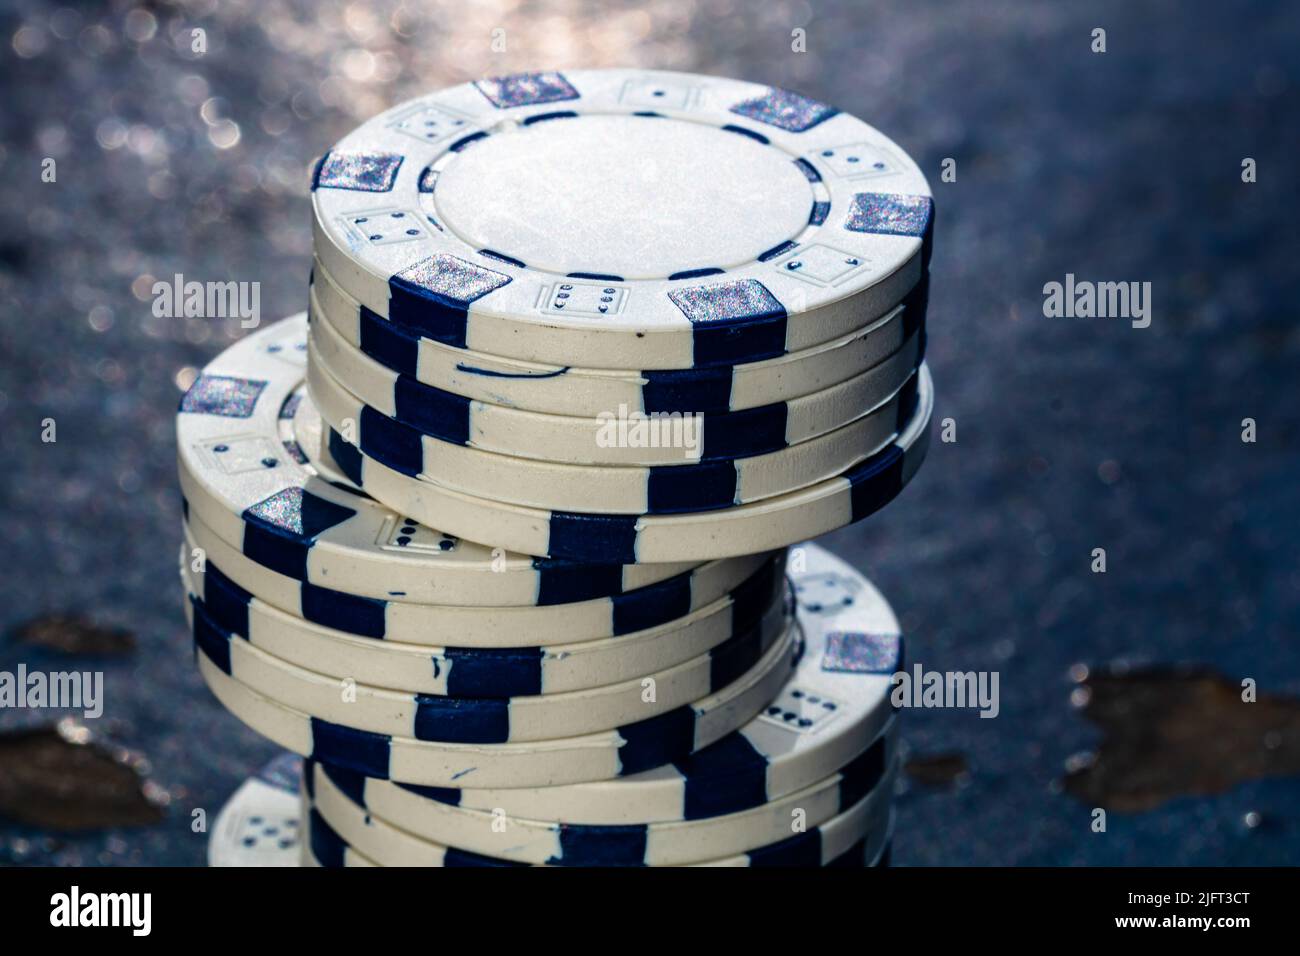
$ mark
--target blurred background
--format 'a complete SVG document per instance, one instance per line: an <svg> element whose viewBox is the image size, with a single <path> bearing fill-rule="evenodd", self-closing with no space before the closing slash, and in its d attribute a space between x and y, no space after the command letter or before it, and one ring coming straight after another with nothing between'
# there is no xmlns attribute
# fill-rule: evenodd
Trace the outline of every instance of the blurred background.
<svg viewBox="0 0 1300 956"><path fill-rule="evenodd" d="M878 583L903 620L910 658L930 669L1000 672L1001 715L914 710L904 714L908 768L894 850L894 864L1282 864L1300 861L1300 437L1296 158L1300 153L1300 9L1283 2L1010 3L700 2L165 2L0 3L0 583L0 669L103 670L106 704L98 721L50 711L0 709L0 864L203 864L207 837L191 828L196 808L212 819L233 790L277 751L219 708L194 670L176 573L179 533L173 419L178 399L202 365L242 333L236 322L154 318L151 291L155 279L258 282L265 321L305 309L310 250L308 164L362 119L414 95L486 75L565 67L641 66L726 75L795 89L859 115L907 148L930 179L938 211L929 325L939 418L954 420L957 441L935 444L918 480L887 510L827 540ZM1153 322L1043 317L1043 284L1065 278L1152 283ZM1240 706L1240 681L1258 682L1259 703ZM1109 808L1106 833L1092 832L1092 808ZM1106 549L1107 573L1092 573L1093 548ZM807 53L791 52L793 29L806 29ZM1242 183L1243 159L1256 160L1257 182ZM1257 421L1257 441L1242 442L1243 418ZM58 441L41 441L42 420L53 418ZM1094 29L1106 30L1106 53L1092 52ZM955 160L956 181L940 181L944 160ZM41 181L44 160L55 160L56 182Z"/></svg>

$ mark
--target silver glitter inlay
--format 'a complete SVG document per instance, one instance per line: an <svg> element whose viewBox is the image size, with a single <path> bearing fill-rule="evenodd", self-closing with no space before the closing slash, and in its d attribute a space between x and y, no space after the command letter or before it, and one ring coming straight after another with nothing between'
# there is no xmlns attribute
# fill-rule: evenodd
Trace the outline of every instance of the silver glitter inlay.
<svg viewBox="0 0 1300 956"><path fill-rule="evenodd" d="M757 121L792 132L803 132L836 115L839 111L835 108L787 90L772 87L765 95L731 106L730 111Z"/></svg>
<svg viewBox="0 0 1300 956"><path fill-rule="evenodd" d="M291 395L284 403L281 407L278 417L282 420L292 419L295 415L303 397L303 393L299 391Z"/></svg>
<svg viewBox="0 0 1300 956"><path fill-rule="evenodd" d="M413 264L394 277L435 294L454 303L464 306L511 282L511 277L444 253L439 253Z"/></svg>
<svg viewBox="0 0 1300 956"><path fill-rule="evenodd" d="M209 414L235 418L248 418L253 414L258 398L267 385L266 381L253 380L222 376L201 375L182 398L179 411L187 413Z"/></svg>
<svg viewBox="0 0 1300 956"><path fill-rule="evenodd" d="M286 530L301 538L304 534L303 511L303 502L304 490L300 487L283 488L283 490L247 509L248 514L257 517L269 525Z"/></svg>
<svg viewBox="0 0 1300 956"><path fill-rule="evenodd" d="M304 466L308 464L308 459L298 442L293 440L284 440L282 443L289 456L299 464Z"/></svg>
<svg viewBox="0 0 1300 956"><path fill-rule="evenodd" d="M399 169L404 159L401 155L384 153L370 154L331 152L325 156L317 177L316 188L332 188L374 192L387 192L392 190Z"/></svg>
<svg viewBox="0 0 1300 956"><path fill-rule="evenodd" d="M711 322L785 314L783 306L760 281L752 279L745 279L711 285L697 286L668 292L670 300L693 322Z"/></svg>
<svg viewBox="0 0 1300 956"><path fill-rule="evenodd" d="M860 632L833 631L826 634L826 643L821 665L823 670L855 673L894 674L900 665L901 647L901 634L871 634Z"/></svg>
<svg viewBox="0 0 1300 956"><path fill-rule="evenodd" d="M854 196L845 224L847 230L866 233L923 237L929 232L933 216L933 200L926 196L871 193L862 193Z"/></svg>
<svg viewBox="0 0 1300 956"><path fill-rule="evenodd" d="M484 96L499 109L577 99L579 94L560 72L538 72L486 78L474 84Z"/></svg>

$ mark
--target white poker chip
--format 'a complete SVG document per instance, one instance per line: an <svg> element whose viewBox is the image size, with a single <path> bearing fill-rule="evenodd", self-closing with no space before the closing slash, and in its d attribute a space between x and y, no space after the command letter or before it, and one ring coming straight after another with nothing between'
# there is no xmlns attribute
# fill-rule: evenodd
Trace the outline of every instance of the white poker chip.
<svg viewBox="0 0 1300 956"><path fill-rule="evenodd" d="M898 495L917 471L928 449L935 388L924 363L918 371L915 406L894 439L882 449L841 474L793 492L726 509L668 514L609 514L586 511L560 511L513 505L460 491L394 469L360 451L334 428L329 429L328 445L333 462L359 487L421 520L523 552L602 563L658 562L733 556L777 548L851 524L874 513Z"/></svg>
<svg viewBox="0 0 1300 956"><path fill-rule="evenodd" d="M715 511L789 494L835 477L875 454L906 426L915 406L919 377L910 371L901 388L847 424L800 444L749 457L646 467L604 464L584 465L517 458L435 438L386 416L355 398L309 350L308 379L310 394L323 420L341 435L353 435L361 454L396 472L449 489L511 505L560 511L623 515L666 515Z"/></svg>
<svg viewBox="0 0 1300 956"><path fill-rule="evenodd" d="M396 374L476 402L566 416L589 416L624 406L643 413L686 412L713 413L749 410L782 403L827 389L870 370L897 352L914 336L921 339L918 357L923 351L928 282L924 280L894 310L869 325L812 348L752 363L683 370L616 370L530 363L458 348L410 334L374 314L339 289L319 262L315 263L310 294L312 317L362 354Z"/></svg>
<svg viewBox="0 0 1300 956"><path fill-rule="evenodd" d="M378 865L416 867L565 865L561 859L532 863L505 859L423 839L391 824L357 804L319 767L306 779L304 792L309 803L308 840L317 858L336 859L344 855L344 848L353 848L368 861ZM721 857L697 856L659 865L748 867L753 866L861 866L869 841L888 832L895 771L891 767L880 781L846 809L822 823L772 843ZM607 861L601 863L587 862L567 865L648 865Z"/></svg>
<svg viewBox="0 0 1300 956"><path fill-rule="evenodd" d="M812 347L864 326L892 309L920 280L929 258L934 207L924 175L897 145L861 120L795 93L731 79L654 71L596 70L520 74L461 85L401 104L349 133L319 161L313 174L314 250L339 284L359 302L397 326L445 344L509 358L613 369L684 369L759 360Z"/></svg>
<svg viewBox="0 0 1300 956"><path fill-rule="evenodd" d="M410 789L367 778L337 768L308 761L305 770L319 789L321 776L371 816L423 840L502 859L539 865L594 866L666 866L722 858L778 843L810 827L819 826L851 808L885 778L896 758L897 724L894 720L882 735L838 772L804 789L742 811L690 821L597 826L516 818L503 813L474 810L424 798Z"/></svg>
<svg viewBox="0 0 1300 956"><path fill-rule="evenodd" d="M279 420L294 418L304 374L306 319L301 315L269 326L231 346L206 367L181 400L177 423L180 484L188 507L229 544L266 568L310 584L376 599L455 605L511 606L566 603L612 595L661 581L699 565L697 560L649 567L597 567L542 561L477 544L419 524L365 496L329 483L312 470L300 445L287 446L280 437Z"/></svg>
<svg viewBox="0 0 1300 956"><path fill-rule="evenodd" d="M299 822L306 817L300 813L299 787L301 762L297 756L285 754L274 759L255 775L244 782L221 809L212 823L208 847L208 865L214 867L236 867L240 866L281 867L299 865L300 845L305 844Z"/></svg>
<svg viewBox="0 0 1300 956"><path fill-rule="evenodd" d="M361 730L316 718L265 696L232 677L230 661L205 653L205 642L196 644L196 659L202 678L223 706L247 726L290 751L373 777L435 787L451 787L473 782L489 787L549 787L632 774L676 760L703 748L748 722L774 698L793 665L802 640L794 639L794 626L748 673L706 699L606 732L550 740L489 744L435 742Z"/></svg>
<svg viewBox="0 0 1300 956"><path fill-rule="evenodd" d="M838 430L842 442L852 441L842 429L885 403L903 387L920 363L922 335L919 330L898 350L880 364L826 390L756 409L712 413L668 412L648 417L623 405L583 417L553 415L475 401L400 375L349 345L327 321L313 321L309 337L309 357L327 373L326 378L367 407L439 442L423 444L441 453L443 444L461 445L502 456L572 464L628 466L670 466L684 463L773 456L760 462L768 467L778 452ZM737 470L750 463L737 461Z"/></svg>
<svg viewBox="0 0 1300 956"><path fill-rule="evenodd" d="M797 639L786 609L778 603L755 624L699 656L662 670L618 683L544 695L470 697L401 692L358 683L351 676L340 679L279 659L240 635L223 627L193 594L186 608L197 652L245 687L285 706L350 730L452 744L497 744L546 741L598 733L649 720L726 690L754 670L763 673L780 665Z"/></svg>
<svg viewBox="0 0 1300 956"><path fill-rule="evenodd" d="M269 654L301 667L379 687L446 696L475 697L550 694L612 684L654 673L704 654L760 623L767 614L780 614L783 582L781 562L766 563L741 585L714 602L669 624L623 635L560 645L479 648L414 644L357 636L311 623L264 602L230 580L214 563L201 572L190 570L187 548L181 549L181 575L188 593L202 601L208 615L223 629L243 637ZM521 641L529 635L507 630L503 633Z"/></svg>
<svg viewBox="0 0 1300 956"><path fill-rule="evenodd" d="M313 624L365 638L441 647L451 634L461 647L511 648L528 639L530 646L563 645L614 636L624 636L669 624L705 607L739 587L766 566L780 567L781 551L710 562L699 569L624 594L568 604L504 607L433 605L378 600L311 585L260 565L223 541L192 511L184 524L188 566L194 571L215 569L246 594Z"/></svg>
<svg viewBox="0 0 1300 956"><path fill-rule="evenodd" d="M904 642L897 619L883 595L856 569L817 545L806 543L793 548L787 570L795 588L796 612L806 645L797 667L755 720L688 758L629 777L570 786L450 789L431 787L409 788L424 799L511 817L574 824L617 825L700 820L759 807L806 788L837 773L871 746L894 714L890 698L892 676L903 667ZM368 781L358 800L365 805L382 797L386 786Z"/></svg>

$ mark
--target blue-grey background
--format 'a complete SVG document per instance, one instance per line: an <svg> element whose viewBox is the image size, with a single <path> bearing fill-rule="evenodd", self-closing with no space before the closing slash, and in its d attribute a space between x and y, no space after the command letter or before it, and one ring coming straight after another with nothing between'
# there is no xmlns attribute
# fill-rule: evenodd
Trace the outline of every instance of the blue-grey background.
<svg viewBox="0 0 1300 956"><path fill-rule="evenodd" d="M307 164L360 120L409 96L483 75L568 66L645 66L730 75L796 89L858 114L903 144L930 177L938 208L929 354L939 393L937 417L955 420L957 442L936 443L918 480L886 511L827 540L871 575L899 611L913 659L940 670L998 670L1001 716L934 710L903 715L915 772L900 796L896 864L1278 864L1300 859L1300 642L1300 497L1297 493L1297 184L1300 11L1285 2L1008 3L846 2L450 3L338 2L10 3L0 7L0 462L0 666L103 668L109 701L91 739L141 772L162 822L78 833L0 821L0 862L202 864L206 838L191 831L192 809L215 810L275 750L222 711L200 683L189 655L176 573L179 500L174 474L173 410L193 372L241 332L222 321L157 319L149 311L154 277L259 282L264 317L303 310L310 253ZM1081 710L1086 672L1191 662L1280 696L1266 728L1213 700L1205 680L1168 674L1119 688L1117 710L1141 793L1175 794L1140 813L1110 813L1106 833L1090 831L1092 801L1071 797L1061 781L1103 737ZM1152 282L1155 320L1144 330L1120 320L1043 318L1042 285L1070 272L1083 279ZM36 650L14 636L25 620L75 612L135 634L135 651L105 660ZM0 795L19 807L47 802L33 779L75 794L94 823L104 789L58 767L19 774L0 737ZM0 710L0 730L46 724L59 715ZM1106 548L1108 573L1090 573L1091 550ZM1241 182L1242 158L1258 160L1258 183ZM807 53L791 53L791 30L807 29ZM56 419L57 443L40 441L42 419ZM1258 421L1258 442L1240 441L1245 417ZM56 160L57 182L41 182L42 159ZM1107 53L1090 52L1096 27L1106 29ZM940 182L943 159L956 160L956 182ZM207 52L192 53L192 29L205 30Z"/></svg>

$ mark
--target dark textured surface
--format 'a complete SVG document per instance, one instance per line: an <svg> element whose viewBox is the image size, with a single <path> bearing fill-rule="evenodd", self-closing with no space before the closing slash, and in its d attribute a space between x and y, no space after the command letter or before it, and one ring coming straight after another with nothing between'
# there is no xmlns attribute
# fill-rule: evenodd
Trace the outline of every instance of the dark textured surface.
<svg viewBox="0 0 1300 956"><path fill-rule="evenodd" d="M132 656L79 664L106 670L107 710L93 731L109 748L130 747L168 811L162 824L71 837L0 822L0 862L202 863L205 837L190 830L195 807L210 813L275 750L224 713L200 684L187 647L176 572L179 500L174 477L173 408L194 371L240 332L231 323L153 318L148 294L154 277L258 282L266 319L304 309L310 242L305 171L310 160L363 117L423 91L482 75L539 67L641 65L731 75L797 88L859 114L907 147L931 179L939 207L929 353L939 392L938 417L956 420L957 443L936 443L917 484L867 524L830 536L829 543L872 575L903 618L912 658L934 669L1001 671L1001 716L935 710L907 713L906 743L937 786L912 785L901 797L896 864L1285 863L1300 857L1300 779L1284 777L1238 784L1213 796L1177 796L1144 813L1111 814L1106 834L1090 832L1091 806L1066 794L1063 778L1101 738L1070 700L1088 666L1193 662L1276 695L1300 694L1300 512L1296 234L1300 15L1285 3L931 4L802 3L490 4L248 2L60 7L19 1L0 6L0 213L8 227L0 237L1 630L48 612L84 613L138 635ZM1118 320L1043 318L1041 286L1070 272L1084 279L1151 281L1155 320L1143 331ZM0 642L0 669L70 666L7 638ZM1158 698L1172 713L1195 705L1195 683ZM0 728L48 723L52 715L6 711ZM808 28L808 54L789 52L791 28ZM1259 160L1259 183L1240 182L1244 156ZM1109 53L1089 52L1091 29L1106 28ZM207 54L189 53L191 28L207 30ZM1242 418L1258 420L1258 443L1240 442ZM1107 549L1108 573L1088 571L1095 547ZM42 158L57 160L57 183L40 182ZM1151 769L1164 787L1172 780L1157 748ZM957 182L939 182L943 158L957 160ZM57 420L57 443L39 440L44 418ZM504 28L507 53L490 50L496 27Z"/></svg>

